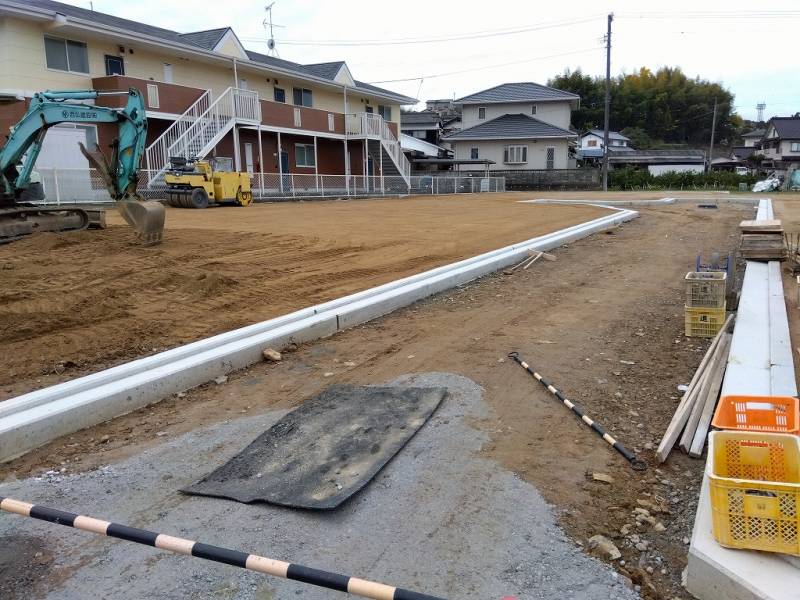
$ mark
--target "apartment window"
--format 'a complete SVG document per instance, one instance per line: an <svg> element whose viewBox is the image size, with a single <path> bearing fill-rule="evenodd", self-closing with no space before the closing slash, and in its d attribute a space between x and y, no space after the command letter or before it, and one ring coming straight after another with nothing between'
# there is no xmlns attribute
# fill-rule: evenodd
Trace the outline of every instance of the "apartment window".
<svg viewBox="0 0 800 600"><path fill-rule="evenodd" d="M315 167L315 160L314 145L310 144L295 144L295 149L296 167Z"/></svg>
<svg viewBox="0 0 800 600"><path fill-rule="evenodd" d="M147 84L147 103L149 107L157 109L160 105L159 100L159 89L157 85L153 84Z"/></svg>
<svg viewBox="0 0 800 600"><path fill-rule="evenodd" d="M790 149L791 152L800 152L800 142L791 142Z"/></svg>
<svg viewBox="0 0 800 600"><path fill-rule="evenodd" d="M166 83L173 83L173 69L172 64L168 63L163 63L163 81Z"/></svg>
<svg viewBox="0 0 800 600"><path fill-rule="evenodd" d="M124 75L124 62L122 57L118 56L108 55L104 56L105 67L105 71L107 76L116 75Z"/></svg>
<svg viewBox="0 0 800 600"><path fill-rule="evenodd" d="M486 118L486 108L484 107L479 107L478 110L478 119L482 120Z"/></svg>
<svg viewBox="0 0 800 600"><path fill-rule="evenodd" d="M275 87L274 90L274 101L276 102L285 103L286 101L286 96L285 91L284 89Z"/></svg>
<svg viewBox="0 0 800 600"><path fill-rule="evenodd" d="M335 121L334 116L332 113L328 113L327 117L328 123L328 130L330 131L334 131L335 129Z"/></svg>
<svg viewBox="0 0 800 600"><path fill-rule="evenodd" d="M511 145L504 148L504 163L509 164L522 164L527 163L527 146L521 145Z"/></svg>
<svg viewBox="0 0 800 600"><path fill-rule="evenodd" d="M244 90L248 90L249 88L247 79L243 78L239 78L239 89Z"/></svg>
<svg viewBox="0 0 800 600"><path fill-rule="evenodd" d="M474 147L470 149L470 159L475 160L479 159L479 149L476 147Z"/></svg>
<svg viewBox="0 0 800 600"><path fill-rule="evenodd" d="M591 139L587 141L587 147L597 147L597 140L593 139Z"/></svg>
<svg viewBox="0 0 800 600"><path fill-rule="evenodd" d="M534 115L537 113L537 107L535 104L531 106L531 114Z"/></svg>
<svg viewBox="0 0 800 600"><path fill-rule="evenodd" d="M297 106L301 106L312 107L313 103L312 91L308 89L300 88L293 88L293 104Z"/></svg>
<svg viewBox="0 0 800 600"><path fill-rule="evenodd" d="M554 169L555 165L555 147L547 147L546 152L546 169L550 170Z"/></svg>
<svg viewBox="0 0 800 600"><path fill-rule="evenodd" d="M383 119L387 121L391 121L392 117L392 113L391 106L387 106L379 105L378 108L378 112Z"/></svg>
<svg viewBox="0 0 800 600"><path fill-rule="evenodd" d="M86 44L82 42L49 36L44 36L46 63L48 68L65 71L84 73L89 73L88 49Z"/></svg>

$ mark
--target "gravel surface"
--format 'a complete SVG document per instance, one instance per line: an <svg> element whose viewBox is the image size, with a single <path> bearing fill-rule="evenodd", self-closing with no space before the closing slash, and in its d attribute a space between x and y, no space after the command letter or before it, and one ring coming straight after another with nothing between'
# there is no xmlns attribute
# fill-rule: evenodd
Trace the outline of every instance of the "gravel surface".
<svg viewBox="0 0 800 600"><path fill-rule="evenodd" d="M443 372L398 378L394 383L448 387L450 394L433 417L362 493L333 512L296 511L262 504L246 505L224 500L186 496L176 492L223 463L284 414L283 410L227 421L168 440L120 462L78 475L59 472L60 466L44 476L0 484L0 494L126 524L397 585L450 598L493 600L509 594L524 599L625 599L638 597L611 568L588 556L556 526L553 513L534 487L478 454L490 437L467 424L491 416L480 387L467 378ZM305 600L345 597L339 593L295 583L11 515L2 514L0 524L0 598L223 598L277 600L301 597Z"/></svg>

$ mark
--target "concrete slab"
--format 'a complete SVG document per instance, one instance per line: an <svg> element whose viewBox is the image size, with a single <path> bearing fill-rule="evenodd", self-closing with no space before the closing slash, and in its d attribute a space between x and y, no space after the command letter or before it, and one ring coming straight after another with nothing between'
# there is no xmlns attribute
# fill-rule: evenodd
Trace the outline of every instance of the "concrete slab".
<svg viewBox="0 0 800 600"><path fill-rule="evenodd" d="M722 394L784 395L797 396L797 391L786 310L779 262L747 261L742 290ZM778 554L728 549L717 544L712 535L708 477L704 476L690 546L686 576L686 588L700 600L800 600L800 569L795 559ZM763 198L758 205L757 220L771 219L773 215L771 201Z"/></svg>

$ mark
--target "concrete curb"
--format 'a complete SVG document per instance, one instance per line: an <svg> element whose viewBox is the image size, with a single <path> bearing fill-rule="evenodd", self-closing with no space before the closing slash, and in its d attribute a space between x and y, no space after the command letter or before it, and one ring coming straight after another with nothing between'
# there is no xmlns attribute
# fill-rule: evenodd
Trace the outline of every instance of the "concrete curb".
<svg viewBox="0 0 800 600"><path fill-rule="evenodd" d="M757 395L784 395L795 396L797 392L787 315L784 298L780 263L748 261L722 390L722 394ZM797 591L800 586L800 570L789 562L792 558L777 554L724 548L712 536L711 522L712 518L708 478L704 475L697 509L685 576L687 590L701 600L775 600L800 597ZM771 199L761 199L756 219L761 220L773 218Z"/></svg>
<svg viewBox="0 0 800 600"><path fill-rule="evenodd" d="M198 386L226 373L243 368L260 361L262 350L267 347L280 347L292 342L305 342L332 335L338 331L363 323L421 299L480 277L518 262L532 249L545 251L614 227L638 217L638 212L618 209L615 213L519 243L273 319L208 338L73 380L29 393L0 403L0 461L7 461L56 438L127 413L184 390Z"/></svg>

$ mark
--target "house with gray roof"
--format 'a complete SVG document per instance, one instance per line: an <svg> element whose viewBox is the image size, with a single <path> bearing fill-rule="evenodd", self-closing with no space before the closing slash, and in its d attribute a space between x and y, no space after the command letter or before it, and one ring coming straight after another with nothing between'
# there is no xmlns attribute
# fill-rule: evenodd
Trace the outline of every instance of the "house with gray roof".
<svg viewBox="0 0 800 600"><path fill-rule="evenodd" d="M788 170L800 168L800 117L773 117L767 123L763 136L758 145L764 157L763 167L779 170Z"/></svg>
<svg viewBox="0 0 800 600"><path fill-rule="evenodd" d="M486 159L494 161L491 170L563 169L569 167L569 145L577 139L577 134L570 129L571 111L579 107L579 95L531 82L502 84L458 99L454 102L462 108L461 130L446 136L443 140L451 144L456 159Z"/></svg>
<svg viewBox="0 0 800 600"><path fill-rule="evenodd" d="M20 119L35 92L50 89L93 89L124 94L100 96L95 103L117 108L130 88L138 89L145 101L148 123L144 167L150 180L159 178L168 167L169 157L190 154L198 157L231 156L238 170L265 174L253 184L278 186L282 192L308 184L318 185L320 175L336 175L336 182L356 181L341 175L393 177L399 181L410 181L410 166L400 147L401 106L417 103L415 98L355 79L345 61L304 64L246 49L232 28L225 26L195 31L177 31L93 10L86 2L84 7L47 0L0 0L0 49L5 67L0 71L0 136ZM52 131L46 137L36 167L89 167L78 150L78 141L108 151L117 129L109 125L76 125ZM210 24L224 17L224 11L209 15ZM167 2L163 10L181 10Z"/></svg>

